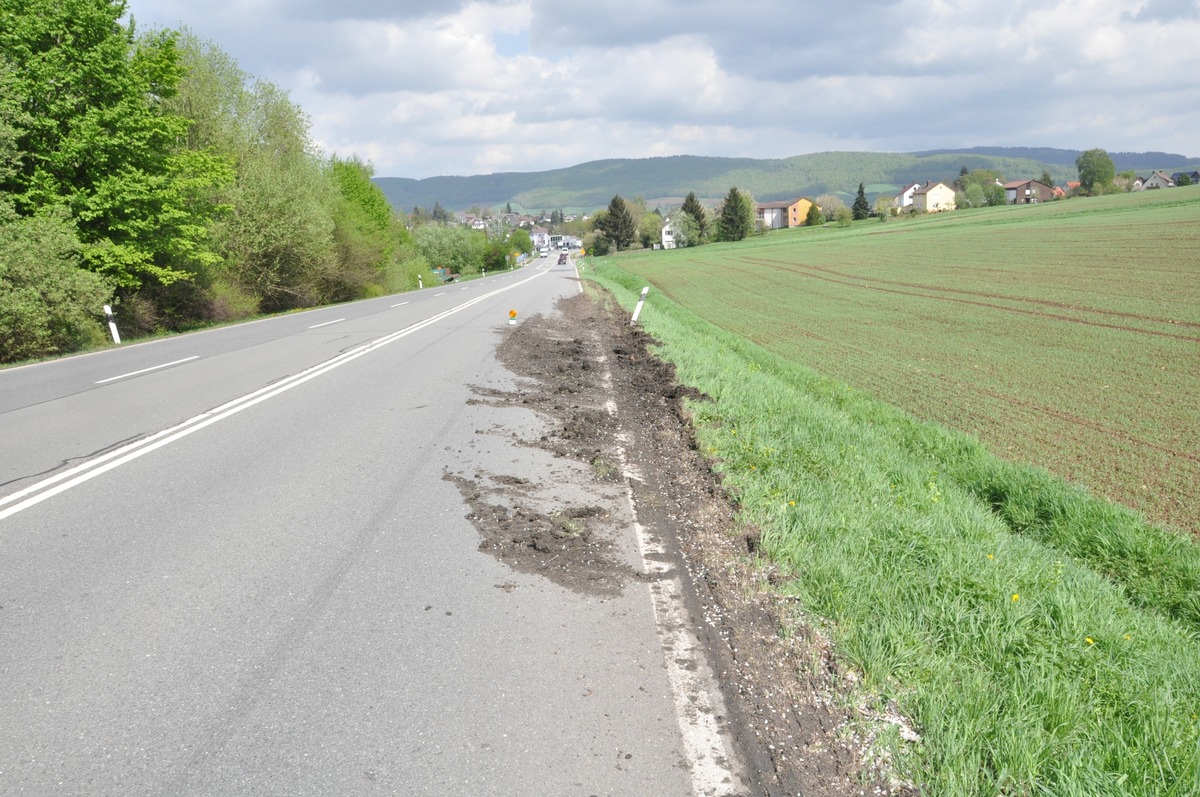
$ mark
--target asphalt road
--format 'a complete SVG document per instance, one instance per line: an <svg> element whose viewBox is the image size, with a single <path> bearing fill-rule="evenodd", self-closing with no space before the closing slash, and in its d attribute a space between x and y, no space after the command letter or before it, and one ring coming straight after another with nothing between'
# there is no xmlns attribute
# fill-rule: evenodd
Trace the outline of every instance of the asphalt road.
<svg viewBox="0 0 1200 797"><path fill-rule="evenodd" d="M643 584L608 599L576 594L536 576L517 573L483 552L449 472L483 465L536 471L551 465L481 429L538 427L533 412L472 403L472 386L510 388L514 379L493 357L510 315L551 314L557 299L578 289L575 268L537 261L517 272L19 368L0 373L0 795L601 795L682 795L695 793L651 601Z"/></svg>

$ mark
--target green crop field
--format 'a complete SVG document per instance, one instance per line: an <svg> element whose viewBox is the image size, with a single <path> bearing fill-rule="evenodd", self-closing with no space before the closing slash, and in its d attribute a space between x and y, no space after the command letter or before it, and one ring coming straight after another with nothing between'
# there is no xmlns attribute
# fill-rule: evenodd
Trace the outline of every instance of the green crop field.
<svg viewBox="0 0 1200 797"><path fill-rule="evenodd" d="M747 242L622 256L619 263L707 321L927 420L970 433L1007 459L1041 466L1102 496L1137 509L1156 523L1200 535L1200 186L1046 204L965 211L920 218L773 232Z"/></svg>

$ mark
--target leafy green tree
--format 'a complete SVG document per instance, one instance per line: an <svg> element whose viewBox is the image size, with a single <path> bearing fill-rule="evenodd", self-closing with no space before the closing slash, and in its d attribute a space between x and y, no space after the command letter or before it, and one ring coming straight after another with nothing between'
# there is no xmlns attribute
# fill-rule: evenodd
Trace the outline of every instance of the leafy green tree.
<svg viewBox="0 0 1200 797"><path fill-rule="evenodd" d="M1002 181L1001 173L992 169L975 169L968 174L962 177L964 191L972 185L979 185L982 187L995 184Z"/></svg>
<svg viewBox="0 0 1200 797"><path fill-rule="evenodd" d="M1097 148L1083 152L1076 160L1076 162L1081 190L1090 195L1103 193L1113 182L1115 175L1115 167L1111 158L1105 150Z"/></svg>
<svg viewBox="0 0 1200 797"><path fill-rule="evenodd" d="M1007 204L1007 198L1005 190L1002 185L998 185L993 181L982 186L985 206L1002 206Z"/></svg>
<svg viewBox="0 0 1200 797"><path fill-rule="evenodd" d="M1176 182L1176 187L1189 186L1193 184L1191 175L1185 172L1180 174L1179 178Z"/></svg>
<svg viewBox="0 0 1200 797"><path fill-rule="evenodd" d="M723 201L718 216L718 236L720 241L742 241L755 230L755 208L753 198L747 193L739 191L736 187L732 187Z"/></svg>
<svg viewBox="0 0 1200 797"><path fill-rule="evenodd" d="M526 254L532 254L534 250L532 239L529 232L522 228L517 228L511 234L508 242L511 250Z"/></svg>
<svg viewBox="0 0 1200 797"><path fill-rule="evenodd" d="M662 230L665 225L661 215L655 211L646 213L639 222L637 237L643 248L650 249L662 241Z"/></svg>
<svg viewBox="0 0 1200 797"><path fill-rule="evenodd" d="M1053 178L1050 174L1048 170L1044 170L1040 177L1038 181L1051 188L1055 187L1055 183Z"/></svg>
<svg viewBox="0 0 1200 797"><path fill-rule="evenodd" d="M977 183L971 183L965 192L966 207L975 208L983 207L986 203L985 198L984 188Z"/></svg>
<svg viewBox="0 0 1200 797"><path fill-rule="evenodd" d="M854 214L852 209L844 205L836 210L834 218L838 227L850 227L854 219Z"/></svg>
<svg viewBox="0 0 1200 797"><path fill-rule="evenodd" d="M435 268L447 268L451 273L466 274L479 273L485 266L485 254L489 247L489 241L482 232L459 226L426 225L417 229L414 235L416 246L424 258ZM494 241L501 259L511 250L504 241Z"/></svg>
<svg viewBox="0 0 1200 797"><path fill-rule="evenodd" d="M697 246L705 242L695 217L688 213L682 211L671 215L670 223L676 247L680 248Z"/></svg>
<svg viewBox="0 0 1200 797"><path fill-rule="evenodd" d="M164 103L174 95L183 73L173 32L157 32L136 39L132 29L119 23L125 11L124 0L0 0L0 55L16 75L12 88L23 101L26 114L17 138L18 148L29 155L0 188L12 197L18 213L26 216L57 205L66 205L79 233L85 267L101 274L125 295L135 294L145 282L164 284L191 277L195 270L217 260L207 234L218 207L202 199L207 191L228 181L229 169L216 157L178 151L178 143L185 140L189 121L167 110Z"/></svg>
<svg viewBox="0 0 1200 797"><path fill-rule="evenodd" d="M682 205L681 210L695 222L695 232L688 245L692 246L700 244L707 240L709 233L709 222L706 209L698 200L694 192L689 192Z"/></svg>
<svg viewBox="0 0 1200 797"><path fill-rule="evenodd" d="M619 195L615 195L608 205L607 211L596 224L597 228L608 240L616 251L628 248L634 240L636 233L636 228L633 217L625 202Z"/></svg>
<svg viewBox="0 0 1200 797"><path fill-rule="evenodd" d="M874 207L875 211L881 222L886 222L894 216L896 208L896 202L893 196L886 194L880 194L876 199Z"/></svg>
<svg viewBox="0 0 1200 797"><path fill-rule="evenodd" d="M814 203L808 209L805 222L806 226L819 226L825 223L825 219L821 207Z"/></svg>

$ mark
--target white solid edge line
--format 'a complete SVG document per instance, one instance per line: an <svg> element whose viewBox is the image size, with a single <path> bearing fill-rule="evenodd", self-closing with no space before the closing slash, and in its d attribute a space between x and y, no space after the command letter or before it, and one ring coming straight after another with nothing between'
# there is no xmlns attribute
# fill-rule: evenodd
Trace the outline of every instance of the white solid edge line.
<svg viewBox="0 0 1200 797"><path fill-rule="evenodd" d="M390 305L390 309L391 309L409 304L410 302L407 301L396 304Z"/></svg>
<svg viewBox="0 0 1200 797"><path fill-rule="evenodd" d="M315 329L326 326L334 324L339 323L346 320L345 318L341 318L325 322L324 322L307 327L307 329Z"/></svg>
<svg viewBox="0 0 1200 797"><path fill-rule="evenodd" d="M193 356L158 365L97 381L93 383L98 385L146 373L199 359L199 355Z"/></svg>
<svg viewBox="0 0 1200 797"><path fill-rule="evenodd" d="M644 574L658 576L646 580L654 617L694 795L701 797L730 797L738 792L738 779L735 774L736 754L721 729L717 718L728 715L723 696L712 687L716 680L698 635L692 630L683 599L684 589L682 577L678 574L668 575L671 568L666 562L666 549L653 538L639 520L631 482L642 479L629 464L624 446L618 445L617 455L624 481L626 499L632 512L634 529ZM606 368L602 377L606 389L611 392L613 374ZM610 399L604 407L608 414L615 417L617 405Z"/></svg>
<svg viewBox="0 0 1200 797"><path fill-rule="evenodd" d="M172 427L114 450L43 480L24 489L0 498L0 506L18 501L0 512L0 521L104 473L277 395L474 305L539 277L543 272L538 272L519 282L488 292L428 318L344 352L324 362L226 403Z"/></svg>

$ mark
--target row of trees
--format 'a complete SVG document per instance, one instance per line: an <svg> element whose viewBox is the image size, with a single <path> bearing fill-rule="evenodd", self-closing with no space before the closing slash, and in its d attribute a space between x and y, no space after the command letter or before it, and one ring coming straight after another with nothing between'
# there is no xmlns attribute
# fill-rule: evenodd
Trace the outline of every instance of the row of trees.
<svg viewBox="0 0 1200 797"><path fill-rule="evenodd" d="M229 56L185 30L140 33L124 22L125 0L0 0L4 23L0 28L0 363L75 350L104 341L103 304L112 303L124 336L411 289L437 265L463 274L504 263L515 247L532 250L527 240L490 240L481 232L449 229L413 234L371 180L372 167L358 159L323 155L310 140L308 118L278 86L247 76Z"/></svg>
<svg viewBox="0 0 1200 797"><path fill-rule="evenodd" d="M678 213L671 215L671 224L676 245L682 247L701 245L710 241L741 241L756 231L755 201L751 195L733 186L717 208L714 220L710 221L708 211L690 191ZM618 194L610 202L607 208L596 213L592 220L593 233L585 238L585 248L598 254L627 249L637 242L644 248L651 248L661 240L661 234L666 222L658 210L646 212L642 201L637 199L634 209Z"/></svg>

